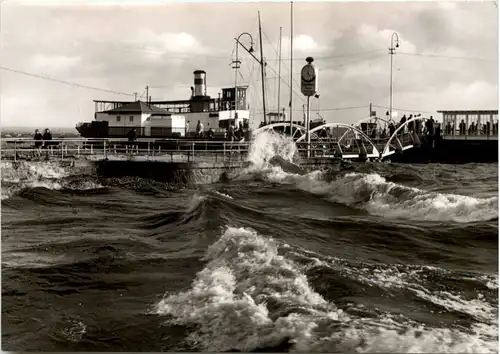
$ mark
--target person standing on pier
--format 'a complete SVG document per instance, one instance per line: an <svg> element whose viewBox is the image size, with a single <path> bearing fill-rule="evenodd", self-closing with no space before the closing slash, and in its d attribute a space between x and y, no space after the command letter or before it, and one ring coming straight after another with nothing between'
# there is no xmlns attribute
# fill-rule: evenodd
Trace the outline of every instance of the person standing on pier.
<svg viewBox="0 0 500 354"><path fill-rule="evenodd" d="M39 157L41 154L41 150L43 143L43 137L39 130L37 129L36 128L34 137L35 143L35 154Z"/></svg>
<svg viewBox="0 0 500 354"><path fill-rule="evenodd" d="M459 125L460 136L461 135L465 135L466 133L466 124L464 120L462 119Z"/></svg>
<svg viewBox="0 0 500 354"><path fill-rule="evenodd" d="M389 133L391 137L394 133L396 129L396 128L393 123L392 121L389 125Z"/></svg>
<svg viewBox="0 0 500 354"><path fill-rule="evenodd" d="M473 135L475 128L474 126L474 122L472 122L469 127L468 131L468 135Z"/></svg>
<svg viewBox="0 0 500 354"><path fill-rule="evenodd" d="M414 124L415 131L417 135L421 135L422 133L422 121L423 120L419 119L415 121Z"/></svg>
<svg viewBox="0 0 500 354"><path fill-rule="evenodd" d="M231 121L228 131L228 140L232 142L236 140L235 132L235 128L234 125L235 125L234 121Z"/></svg>
<svg viewBox="0 0 500 354"><path fill-rule="evenodd" d="M52 136L50 130L47 128L46 128L43 135L44 146L47 150L46 155L47 160L49 157L49 149L51 144L50 141L52 140Z"/></svg>
<svg viewBox="0 0 500 354"><path fill-rule="evenodd" d="M197 138L203 138L203 131L204 127L200 120L199 119L197 125L196 130L196 134Z"/></svg>
<svg viewBox="0 0 500 354"><path fill-rule="evenodd" d="M52 136L50 131L47 127L43 135L43 140L46 141L50 141L52 140ZM45 143L45 147L46 146L50 145L50 143Z"/></svg>
<svg viewBox="0 0 500 354"><path fill-rule="evenodd" d="M128 141L128 145L130 146L131 150L132 151L135 146L134 142L136 141L137 137L136 129L135 127L131 129L127 135Z"/></svg>
<svg viewBox="0 0 500 354"><path fill-rule="evenodd" d="M239 136L239 140L242 140L240 139L244 138L244 130L242 121L240 121L238 126Z"/></svg>
<svg viewBox="0 0 500 354"><path fill-rule="evenodd" d="M136 128L135 127L131 129L127 135L129 143L130 142L134 142L136 140L137 136L136 132Z"/></svg>

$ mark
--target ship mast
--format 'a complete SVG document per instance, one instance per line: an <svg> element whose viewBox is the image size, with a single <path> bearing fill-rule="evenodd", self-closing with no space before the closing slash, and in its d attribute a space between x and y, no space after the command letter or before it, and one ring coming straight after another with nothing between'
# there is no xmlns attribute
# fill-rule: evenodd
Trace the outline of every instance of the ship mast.
<svg viewBox="0 0 500 354"><path fill-rule="evenodd" d="M265 125L267 121L266 118L266 105L265 84L265 65L266 65L263 58L263 56L262 33L260 15L260 11L258 12L259 28L259 33L260 49L260 53L261 61L260 59L261 69L262 90L263 98L263 109L264 119L264 123Z"/></svg>
<svg viewBox="0 0 500 354"><path fill-rule="evenodd" d="M279 121L281 121L280 114L281 109L280 106L280 93L281 73L281 56L282 36L282 27L280 27L280 31L279 48L279 58L278 65L279 63L278 74L278 94L277 107L278 117Z"/></svg>
<svg viewBox="0 0 500 354"><path fill-rule="evenodd" d="M290 105L289 103L290 109L290 136L293 137L292 131L293 119L293 107L292 103L293 99L293 1L291 1L291 17L290 38Z"/></svg>

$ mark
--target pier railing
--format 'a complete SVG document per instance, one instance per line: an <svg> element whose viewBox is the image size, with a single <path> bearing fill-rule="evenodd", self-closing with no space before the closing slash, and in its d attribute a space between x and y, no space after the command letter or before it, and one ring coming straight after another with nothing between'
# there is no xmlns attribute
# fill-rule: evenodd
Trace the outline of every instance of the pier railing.
<svg viewBox="0 0 500 354"><path fill-rule="evenodd" d="M122 160L127 159L172 162L233 162L246 160L249 144L244 142L171 140L155 140L125 141L121 139L56 139L48 141L39 140L10 138L1 140L1 160L24 160L41 159L62 160L81 159L94 160L115 159Z"/></svg>
<svg viewBox="0 0 500 354"><path fill-rule="evenodd" d="M65 161L78 159L97 160L139 160L169 162L224 163L233 163L246 161L248 155L250 142L213 141L209 140L161 140L145 139L131 142L121 139L56 139L48 141L35 140L28 138L7 138L1 140L1 160L41 160L45 159ZM306 142L297 143L297 152L300 157L306 158L309 149L312 158L342 158L346 159L357 158L364 153L371 157L377 157L368 145L364 151L358 141L341 142L330 140L312 141L309 148Z"/></svg>

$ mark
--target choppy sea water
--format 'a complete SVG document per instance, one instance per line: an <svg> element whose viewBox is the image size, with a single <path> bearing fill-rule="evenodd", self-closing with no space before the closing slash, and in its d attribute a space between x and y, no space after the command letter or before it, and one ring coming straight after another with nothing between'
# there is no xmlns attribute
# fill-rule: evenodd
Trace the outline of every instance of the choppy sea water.
<svg viewBox="0 0 500 354"><path fill-rule="evenodd" d="M267 134L258 137L249 156L252 166L230 181L208 185L177 186L136 178L106 178L76 175L69 169L47 163L25 162L16 169L2 161L2 349L12 351L216 351L385 352L498 352L498 164L438 165L409 165L386 163L365 163L296 175L268 163L275 154L293 162L294 148L289 141Z"/></svg>

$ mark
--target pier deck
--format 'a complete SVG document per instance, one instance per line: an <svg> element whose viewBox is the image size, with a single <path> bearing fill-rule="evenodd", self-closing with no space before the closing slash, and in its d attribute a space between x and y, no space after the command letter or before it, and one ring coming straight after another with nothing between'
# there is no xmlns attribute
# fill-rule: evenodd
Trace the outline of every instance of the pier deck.
<svg viewBox="0 0 500 354"><path fill-rule="evenodd" d="M73 161L78 160L95 161L121 161L177 163L188 163L195 164L199 167L219 165L239 165L246 162L250 147L250 142L205 141L191 141L181 140L161 141L149 139L143 139L133 142L129 142L122 139L62 139L49 141L49 145L37 148L35 146L36 141L29 139L12 139L2 139L1 159L5 161L17 161L21 160L36 161ZM361 152L356 146L338 151L337 144L331 144L324 142L312 142L309 159L319 159L325 163L338 160L343 158L352 159L358 158ZM302 143L297 145L298 157L307 158L307 146Z"/></svg>

